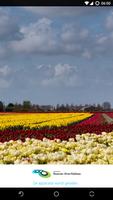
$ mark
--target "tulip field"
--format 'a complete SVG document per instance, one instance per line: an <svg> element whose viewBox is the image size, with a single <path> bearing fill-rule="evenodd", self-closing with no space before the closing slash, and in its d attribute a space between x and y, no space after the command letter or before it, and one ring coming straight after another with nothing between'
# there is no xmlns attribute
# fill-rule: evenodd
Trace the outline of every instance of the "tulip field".
<svg viewBox="0 0 113 200"><path fill-rule="evenodd" d="M113 112L97 112L93 113L87 112L74 112L72 113L1 113L0 116L0 164L113 164Z"/></svg>

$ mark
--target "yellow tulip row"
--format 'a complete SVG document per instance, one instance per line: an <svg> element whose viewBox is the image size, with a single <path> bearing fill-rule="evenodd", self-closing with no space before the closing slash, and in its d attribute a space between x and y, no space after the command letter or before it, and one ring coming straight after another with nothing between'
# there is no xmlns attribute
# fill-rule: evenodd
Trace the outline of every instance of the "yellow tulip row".
<svg viewBox="0 0 113 200"><path fill-rule="evenodd" d="M20 127L24 129L39 129L43 127L50 127L57 126L55 127L65 126L71 124L75 122L81 121L87 118L92 116L94 114L88 113L40 113L27 113L29 114L22 113L24 114L20 113L22 114L12 114L0 115L0 130L3 130L15 127L19 128Z"/></svg>

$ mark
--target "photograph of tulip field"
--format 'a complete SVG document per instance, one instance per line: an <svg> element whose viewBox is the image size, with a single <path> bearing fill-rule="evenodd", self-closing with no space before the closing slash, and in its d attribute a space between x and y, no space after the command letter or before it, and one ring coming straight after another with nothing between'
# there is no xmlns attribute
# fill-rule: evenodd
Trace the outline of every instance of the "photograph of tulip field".
<svg viewBox="0 0 113 200"><path fill-rule="evenodd" d="M83 112L75 113L29 113L25 114L14 113L10 114L4 113L0 115L0 163L5 164L68 164L87 164L91 163L96 164L113 164L113 117L113 112L105 114L106 113L89 113Z"/></svg>
<svg viewBox="0 0 113 200"><path fill-rule="evenodd" d="M113 9L109 7L45 7L0 7L0 164L108 164L113 164Z"/></svg>

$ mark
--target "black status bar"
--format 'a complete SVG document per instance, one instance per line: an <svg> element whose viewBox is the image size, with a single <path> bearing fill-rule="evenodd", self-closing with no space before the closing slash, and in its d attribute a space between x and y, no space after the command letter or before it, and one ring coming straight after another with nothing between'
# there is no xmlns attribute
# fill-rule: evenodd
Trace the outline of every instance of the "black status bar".
<svg viewBox="0 0 113 200"><path fill-rule="evenodd" d="M97 1L89 0L90 1L86 0L77 0L79 1L75 0L0 0L0 6L82 6L87 7L91 6L90 7L94 6L98 7L103 6L113 6L113 0L110 1L110 0Z"/></svg>

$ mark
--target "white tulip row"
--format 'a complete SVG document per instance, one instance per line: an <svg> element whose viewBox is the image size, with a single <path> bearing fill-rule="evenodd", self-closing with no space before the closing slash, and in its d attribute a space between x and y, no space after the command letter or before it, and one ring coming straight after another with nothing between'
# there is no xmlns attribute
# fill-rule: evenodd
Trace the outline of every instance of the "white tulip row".
<svg viewBox="0 0 113 200"><path fill-rule="evenodd" d="M103 132L103 133L99 135L93 134L88 134L90 133L80 135L76 135L76 138L70 138L67 142L66 140L62 141L59 139L50 140L46 138L43 138L43 140L41 140L26 138L25 143L20 140L14 141L12 140L8 142L0 143L0 164L113 164L113 132L107 133Z"/></svg>

